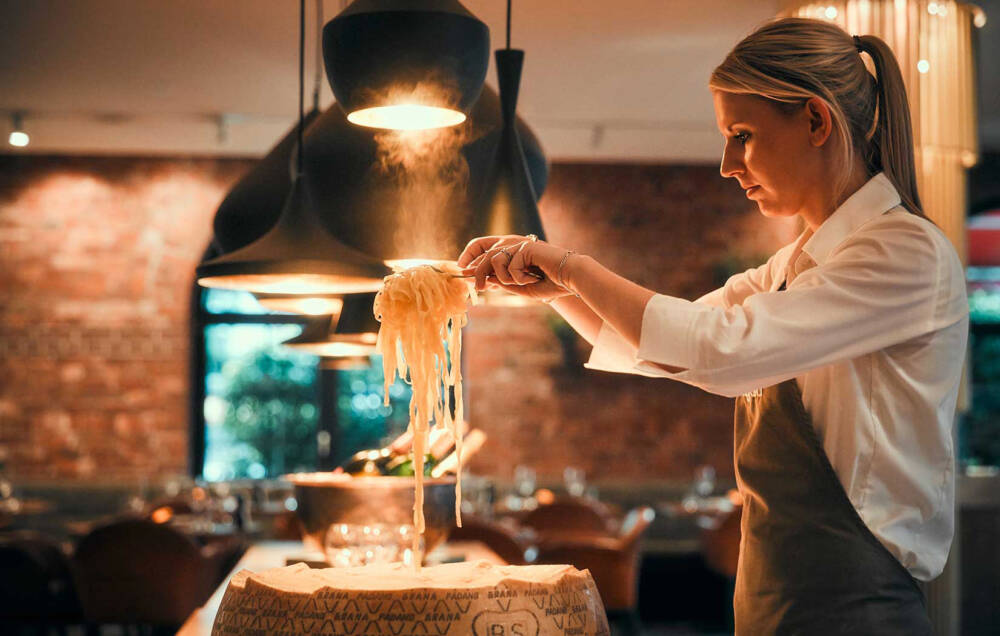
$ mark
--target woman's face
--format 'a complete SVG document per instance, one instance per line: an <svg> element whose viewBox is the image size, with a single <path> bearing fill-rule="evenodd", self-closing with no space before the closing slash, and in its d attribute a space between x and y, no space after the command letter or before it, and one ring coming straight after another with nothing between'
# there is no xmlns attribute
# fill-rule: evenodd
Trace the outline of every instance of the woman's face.
<svg viewBox="0 0 1000 636"><path fill-rule="evenodd" d="M816 118L810 115L810 106L804 106L791 114L785 114L763 97L737 94L714 90L713 95L718 128L726 140L720 171L723 176L737 179L749 199L754 199L763 215L771 217L784 217L802 213L814 203L814 196L823 181L822 154L817 146Z"/></svg>

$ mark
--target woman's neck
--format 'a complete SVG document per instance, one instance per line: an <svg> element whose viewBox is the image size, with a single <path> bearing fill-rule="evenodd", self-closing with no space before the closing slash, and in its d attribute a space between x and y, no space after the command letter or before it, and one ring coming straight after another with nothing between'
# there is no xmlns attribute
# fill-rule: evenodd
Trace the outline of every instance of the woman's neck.
<svg viewBox="0 0 1000 636"><path fill-rule="evenodd" d="M834 192L831 188L816 187L817 199L814 203L801 211L800 215L811 232L815 232L847 199L861 188L874 175L869 175L859 158L855 163L845 188L839 192Z"/></svg>

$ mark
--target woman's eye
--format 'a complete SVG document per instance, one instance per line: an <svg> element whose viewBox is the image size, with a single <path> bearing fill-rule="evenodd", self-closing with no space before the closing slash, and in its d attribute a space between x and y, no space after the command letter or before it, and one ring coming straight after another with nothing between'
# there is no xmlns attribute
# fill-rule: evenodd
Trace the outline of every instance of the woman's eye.
<svg viewBox="0 0 1000 636"><path fill-rule="evenodd" d="M745 144L749 137L749 133L742 132L734 134L734 138L740 143Z"/></svg>

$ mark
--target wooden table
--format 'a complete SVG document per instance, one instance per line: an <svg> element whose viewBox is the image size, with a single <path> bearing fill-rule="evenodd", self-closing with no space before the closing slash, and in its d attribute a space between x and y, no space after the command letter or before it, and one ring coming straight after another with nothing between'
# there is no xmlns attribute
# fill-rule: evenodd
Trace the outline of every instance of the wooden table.
<svg viewBox="0 0 1000 636"><path fill-rule="evenodd" d="M285 566L288 558L308 560L324 560L321 554L309 553L300 541L266 541L252 545L204 605L189 616L178 632L178 636L210 636L216 614L230 580L235 573L245 569L256 571ZM498 565L506 565L505 561L483 543L473 542L447 542L428 555L428 561L442 560L448 557L456 556L468 561L483 559Z"/></svg>

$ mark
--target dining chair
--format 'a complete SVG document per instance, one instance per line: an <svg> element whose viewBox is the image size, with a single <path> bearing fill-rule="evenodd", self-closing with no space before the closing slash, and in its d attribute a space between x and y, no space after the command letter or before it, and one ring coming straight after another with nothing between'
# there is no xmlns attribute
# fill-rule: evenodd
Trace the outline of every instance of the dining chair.
<svg viewBox="0 0 1000 636"><path fill-rule="evenodd" d="M638 585L640 558L640 540L652 522L655 516L653 509L645 505L631 510L622 521L619 533L614 536L568 534L562 538L550 532L540 541L537 563L567 563L590 571L608 613L609 620L616 632L633 635L642 633L638 613Z"/></svg>
<svg viewBox="0 0 1000 636"><path fill-rule="evenodd" d="M70 570L69 560L62 547L56 540L40 533L29 531L0 533L0 625L17 625L47 633L51 629L58 631L69 624L80 621L82 618Z"/></svg>
<svg viewBox="0 0 1000 636"><path fill-rule="evenodd" d="M479 541L488 547L507 563L513 565L526 565L532 563L537 557L537 550L534 533L531 529L520 529L474 515L462 514L462 527L453 527L449 533L448 541Z"/></svg>
<svg viewBox="0 0 1000 636"><path fill-rule="evenodd" d="M190 614L205 602L221 579L222 562L231 556L217 545L199 547L194 540L166 524L158 524L148 520L130 518L118 520L93 530L80 541L73 556L73 572L84 615L88 623L152 626L165 631L179 627Z"/></svg>

